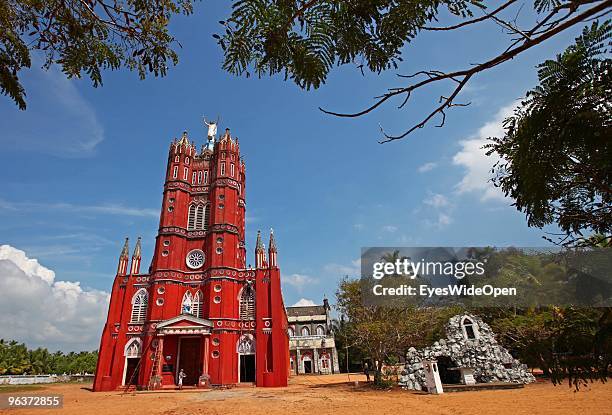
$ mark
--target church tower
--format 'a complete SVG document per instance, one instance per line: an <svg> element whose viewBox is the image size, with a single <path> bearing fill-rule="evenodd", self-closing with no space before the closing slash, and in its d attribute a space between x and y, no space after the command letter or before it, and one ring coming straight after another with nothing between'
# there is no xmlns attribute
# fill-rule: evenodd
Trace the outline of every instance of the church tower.
<svg viewBox="0 0 612 415"><path fill-rule="evenodd" d="M280 288L280 273L276 260L276 244L271 234L268 259L259 232L255 247L256 268L246 268L245 219L245 195L246 169L241 157L238 141L227 128L221 137L198 149L185 132L170 144L159 224L151 265L147 274L140 274L141 240L137 241L129 269L128 264L129 248L127 238L121 254L110 301L108 318L102 335L94 391L111 390L124 387L161 388L176 386L181 369L185 375L184 386L202 387L250 382L260 386L285 386L288 374L288 348L287 319Z"/></svg>

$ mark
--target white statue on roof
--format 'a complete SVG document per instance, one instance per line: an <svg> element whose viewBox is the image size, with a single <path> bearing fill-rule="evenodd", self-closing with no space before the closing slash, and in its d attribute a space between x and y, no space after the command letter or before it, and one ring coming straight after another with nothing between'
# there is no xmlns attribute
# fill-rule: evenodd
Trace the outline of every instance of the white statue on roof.
<svg viewBox="0 0 612 415"><path fill-rule="evenodd" d="M209 141L214 141L215 138L217 133L217 128L218 120L217 122L213 121L210 121L210 123L207 122L205 116L204 119L204 124L208 127L208 131L207 136Z"/></svg>

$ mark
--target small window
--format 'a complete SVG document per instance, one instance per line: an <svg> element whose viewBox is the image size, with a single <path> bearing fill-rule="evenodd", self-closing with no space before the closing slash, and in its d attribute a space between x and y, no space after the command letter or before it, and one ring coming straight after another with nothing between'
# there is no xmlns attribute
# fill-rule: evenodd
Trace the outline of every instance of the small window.
<svg viewBox="0 0 612 415"><path fill-rule="evenodd" d="M178 166L174 166L173 171L173 178L177 178L178 174Z"/></svg>
<svg viewBox="0 0 612 415"><path fill-rule="evenodd" d="M235 171L235 166L232 162L232 164L230 164L230 174L233 178L234 177Z"/></svg>
<svg viewBox="0 0 612 415"><path fill-rule="evenodd" d="M469 340L473 340L477 338L477 328L476 326L470 318L466 317L465 316L462 320L462 325L463 331L465 338Z"/></svg>
<svg viewBox="0 0 612 415"><path fill-rule="evenodd" d="M225 175L225 164L223 161L220 165L220 175L223 176Z"/></svg>
<svg viewBox="0 0 612 415"><path fill-rule="evenodd" d="M167 212L173 212L174 208L173 206L169 206L167 210L169 211Z"/></svg>
<svg viewBox="0 0 612 415"><path fill-rule="evenodd" d="M165 293L165 287L161 286L157 289L158 294L160 294L160 295Z"/></svg>
<svg viewBox="0 0 612 415"><path fill-rule="evenodd" d="M220 209L224 209L224 204L219 204L218 207Z"/></svg>
<svg viewBox="0 0 612 415"><path fill-rule="evenodd" d="M195 170L192 174L192 184L195 184L196 182L196 174Z"/></svg>
<svg viewBox="0 0 612 415"><path fill-rule="evenodd" d="M310 336L310 330L309 328L305 326L306 327L302 327L301 331L301 335L304 336Z"/></svg>
<svg viewBox="0 0 612 415"><path fill-rule="evenodd" d="M317 336L318 335L325 335L325 330L323 326L322 325L318 325L316 329Z"/></svg>
<svg viewBox="0 0 612 415"><path fill-rule="evenodd" d="M185 161L185 165L186 163L188 165L190 161L189 157L186 157Z"/></svg>
<svg viewBox="0 0 612 415"><path fill-rule="evenodd" d="M175 155L175 160L174 161L178 163L180 161L180 157L177 155L176 157Z"/></svg>
<svg viewBox="0 0 612 415"><path fill-rule="evenodd" d="M169 255L169 251L165 250L163 251L162 252L162 256L167 257Z"/></svg>
<svg viewBox="0 0 612 415"><path fill-rule="evenodd" d="M168 246L170 245L170 241L168 240L164 240L163 243L164 246Z"/></svg>
<svg viewBox="0 0 612 415"><path fill-rule="evenodd" d="M289 327L288 329L288 333L290 337L294 337L295 336L295 332L294 332L293 328Z"/></svg>
<svg viewBox="0 0 612 415"><path fill-rule="evenodd" d="M214 346L218 346L220 343L220 342L219 338L214 338L212 339L212 343Z"/></svg>
<svg viewBox="0 0 612 415"><path fill-rule="evenodd" d="M221 247L217 247L216 249L216 253L218 254L222 254L223 250Z"/></svg>
<svg viewBox="0 0 612 415"><path fill-rule="evenodd" d="M215 296L213 300L215 302L213 303L219 304L221 301L221 297L219 296Z"/></svg>
<svg viewBox="0 0 612 415"><path fill-rule="evenodd" d="M156 301L156 305L158 306L162 306L164 303L164 299L162 298L158 298Z"/></svg>
<svg viewBox="0 0 612 415"><path fill-rule="evenodd" d="M202 180L202 171L199 171L198 174L197 183L200 184L201 184Z"/></svg>
<svg viewBox="0 0 612 415"><path fill-rule="evenodd" d="M169 199L169 203L174 203L175 202L175 198L171 197Z"/></svg>
<svg viewBox="0 0 612 415"><path fill-rule="evenodd" d="M221 158L224 159L226 158L226 153L224 152L222 152Z"/></svg>
<svg viewBox="0 0 612 415"><path fill-rule="evenodd" d="M223 239L222 237L218 237L216 240L216 241L218 244L222 244L223 243Z"/></svg>
<svg viewBox="0 0 612 415"><path fill-rule="evenodd" d="M220 194L219 197L220 200L224 200L225 199L225 195L224 194Z"/></svg>
<svg viewBox="0 0 612 415"><path fill-rule="evenodd" d="M189 170L186 166L184 169L184 171L183 180L187 180L188 178L188 174Z"/></svg>
<svg viewBox="0 0 612 415"><path fill-rule="evenodd" d="M216 292L220 292L222 290L222 286L220 284L216 284L214 287L214 291Z"/></svg>
<svg viewBox="0 0 612 415"><path fill-rule="evenodd" d="M219 358L220 354L218 350L217 352L216 350L212 352L212 357L215 358Z"/></svg>
<svg viewBox="0 0 612 415"><path fill-rule="evenodd" d="M208 170L207 170L205 171L204 172L204 184L208 184Z"/></svg>

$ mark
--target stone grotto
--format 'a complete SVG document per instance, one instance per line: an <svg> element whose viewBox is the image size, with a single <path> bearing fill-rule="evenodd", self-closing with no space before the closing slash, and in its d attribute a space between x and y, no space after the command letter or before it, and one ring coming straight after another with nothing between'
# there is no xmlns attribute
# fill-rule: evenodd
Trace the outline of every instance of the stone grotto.
<svg viewBox="0 0 612 415"><path fill-rule="evenodd" d="M404 388L414 390L423 390L425 386L425 373L422 360L436 360L442 384L451 384L468 383L463 376L464 372L469 373L469 379L478 383L503 382L520 383L524 384L534 382L535 378L529 371L526 365L513 358L505 348L498 344L490 327L479 318L468 314L453 316L445 326L446 339L441 339L429 347L419 350L411 347L406 354L406 363L401 375L399 384Z"/></svg>

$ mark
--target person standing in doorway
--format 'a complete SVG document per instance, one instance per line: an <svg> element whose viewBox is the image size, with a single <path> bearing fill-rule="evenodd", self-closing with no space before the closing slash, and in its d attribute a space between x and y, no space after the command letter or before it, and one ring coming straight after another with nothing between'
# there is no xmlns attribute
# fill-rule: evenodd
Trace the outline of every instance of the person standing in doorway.
<svg viewBox="0 0 612 415"><path fill-rule="evenodd" d="M178 376L178 382L179 390L182 390L183 383L183 379L187 376L183 370L184 369L180 369Z"/></svg>

